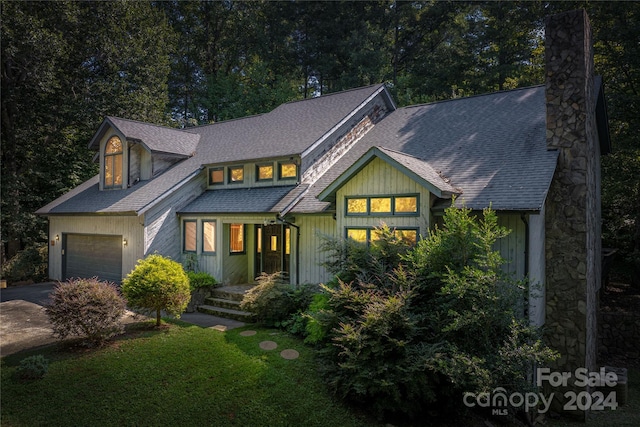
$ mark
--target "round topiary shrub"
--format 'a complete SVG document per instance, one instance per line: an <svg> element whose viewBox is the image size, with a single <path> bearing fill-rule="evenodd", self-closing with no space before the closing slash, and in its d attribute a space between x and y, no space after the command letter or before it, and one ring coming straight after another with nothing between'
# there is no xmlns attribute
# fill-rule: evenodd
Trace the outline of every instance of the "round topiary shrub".
<svg viewBox="0 0 640 427"><path fill-rule="evenodd" d="M21 360L19 365L16 371L17 378L24 380L34 380L42 378L47 373L48 369L48 360L42 355L33 355L25 358Z"/></svg>
<svg viewBox="0 0 640 427"><path fill-rule="evenodd" d="M64 283L60 283L55 287L45 308L45 312L48 317L54 331L54 335L62 339L75 335L83 337L88 341L95 344L99 344L115 335L123 332L123 326L121 320L126 308L126 302L114 284L100 281L96 278L89 279L72 279Z"/></svg>
<svg viewBox="0 0 640 427"><path fill-rule="evenodd" d="M161 326L161 312L165 310L168 314L178 317L184 312L191 297L189 280L181 264L158 254L153 254L144 259L140 260L132 272L123 280L122 291L125 296L130 307L146 312L155 313L156 317L156 326Z"/></svg>

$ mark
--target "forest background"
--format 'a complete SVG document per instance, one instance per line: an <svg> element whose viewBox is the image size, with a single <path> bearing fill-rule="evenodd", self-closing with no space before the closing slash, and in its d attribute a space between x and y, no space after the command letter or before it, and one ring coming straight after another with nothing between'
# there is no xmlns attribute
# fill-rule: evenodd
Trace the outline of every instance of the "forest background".
<svg viewBox="0 0 640 427"><path fill-rule="evenodd" d="M3 263L23 248L47 243L47 221L33 212L98 172L94 154L86 146L106 115L183 128L267 112L284 102L381 82L385 82L399 106L449 99L544 83L544 17L575 8L585 8L592 22L596 73L603 76L614 152L603 158L603 245L618 249L616 274L640 286L640 18L640 2L529 1L479 2L447 1L365 1L355 2L273 1L63 1L45 2L1 1L1 231Z"/></svg>

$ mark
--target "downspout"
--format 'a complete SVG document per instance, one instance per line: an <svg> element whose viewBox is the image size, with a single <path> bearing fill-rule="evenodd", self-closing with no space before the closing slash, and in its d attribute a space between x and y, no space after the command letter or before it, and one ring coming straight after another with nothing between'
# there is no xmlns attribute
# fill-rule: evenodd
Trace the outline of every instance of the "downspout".
<svg viewBox="0 0 640 427"><path fill-rule="evenodd" d="M296 228L296 251L295 255L296 265L296 282L300 282L299 274L300 268L299 262L300 258L299 254L300 252L299 248L300 240L300 227L297 225L281 217L279 213L276 216L276 220L282 223L290 226Z"/></svg>

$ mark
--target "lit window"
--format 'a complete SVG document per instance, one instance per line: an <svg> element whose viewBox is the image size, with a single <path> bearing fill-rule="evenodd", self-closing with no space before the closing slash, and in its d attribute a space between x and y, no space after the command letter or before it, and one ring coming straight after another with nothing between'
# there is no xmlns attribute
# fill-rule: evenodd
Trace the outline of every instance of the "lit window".
<svg viewBox="0 0 640 427"><path fill-rule="evenodd" d="M279 166L279 178L282 179L288 179L297 178L297 166L295 163L291 162L286 162L288 163L280 163Z"/></svg>
<svg viewBox="0 0 640 427"><path fill-rule="evenodd" d="M372 197L370 200L370 213L374 214L391 213L391 197L378 198L380 197Z"/></svg>
<svg viewBox="0 0 640 427"><path fill-rule="evenodd" d="M270 241L270 250L273 252L277 252L278 250L278 236L274 235L272 235Z"/></svg>
<svg viewBox="0 0 640 427"><path fill-rule="evenodd" d="M257 253L261 253L262 251L262 228L260 227L261 228L257 228Z"/></svg>
<svg viewBox="0 0 640 427"><path fill-rule="evenodd" d="M258 166L258 170L257 177L258 181L272 180L273 178L273 165L269 164L271 165L260 165Z"/></svg>
<svg viewBox="0 0 640 427"><path fill-rule="evenodd" d="M416 244L417 240L417 230L413 229L395 229L394 232L396 238L403 241L408 244L412 245L412 246Z"/></svg>
<svg viewBox="0 0 640 427"><path fill-rule="evenodd" d="M367 229L362 229L350 228L348 229L347 230L347 238L351 239L355 241L364 243L367 242Z"/></svg>
<svg viewBox="0 0 640 427"><path fill-rule="evenodd" d="M205 252L212 253L216 251L215 241L216 237L216 221L203 221L203 231L202 229L203 237L203 246L202 251Z"/></svg>
<svg viewBox="0 0 640 427"><path fill-rule="evenodd" d="M237 253L245 253L244 228L244 224L230 224L230 251L232 254Z"/></svg>
<svg viewBox="0 0 640 427"><path fill-rule="evenodd" d="M290 254L290 228L286 228L285 231L285 254L288 255Z"/></svg>
<svg viewBox="0 0 640 427"><path fill-rule="evenodd" d="M237 166L235 167L230 167L229 170L229 182L232 183L242 183L244 179L244 167L242 166Z"/></svg>
<svg viewBox="0 0 640 427"><path fill-rule="evenodd" d="M224 168L211 168L210 171L209 177L209 181L210 185L223 184L224 184Z"/></svg>
<svg viewBox="0 0 640 427"><path fill-rule="evenodd" d="M347 201L347 214L357 215L358 214L367 214L367 198L348 198Z"/></svg>
<svg viewBox="0 0 640 427"><path fill-rule="evenodd" d="M109 188L122 187L123 172L123 146L121 141L117 136L113 136L106 142L104 157L104 187Z"/></svg>
<svg viewBox="0 0 640 427"><path fill-rule="evenodd" d="M196 252L197 248L196 241L197 231L196 233L197 225L195 220L183 221L184 229L184 235L183 250L186 252Z"/></svg>
<svg viewBox="0 0 640 427"><path fill-rule="evenodd" d="M400 214L417 213L417 196L409 196L407 197L395 197L395 213Z"/></svg>

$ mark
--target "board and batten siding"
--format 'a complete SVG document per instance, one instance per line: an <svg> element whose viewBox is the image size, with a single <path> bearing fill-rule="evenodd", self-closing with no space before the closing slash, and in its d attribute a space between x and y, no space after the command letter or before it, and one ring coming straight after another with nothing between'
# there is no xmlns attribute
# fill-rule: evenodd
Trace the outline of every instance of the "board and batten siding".
<svg viewBox="0 0 640 427"><path fill-rule="evenodd" d="M330 215L296 215L296 223L300 228L300 252L299 256L300 262L299 271L300 277L297 283L301 284L306 283L310 283L315 284L328 282L332 277L321 264L327 260L327 253L320 251L322 236L336 237L336 221L331 213ZM292 266L292 271L295 271L295 266Z"/></svg>
<svg viewBox="0 0 640 427"><path fill-rule="evenodd" d="M129 216L53 216L49 216L49 278L56 280L62 280L62 234L106 235L111 236L120 236L128 243L122 247L122 277L126 276L135 266L137 260L143 256L144 240L144 228L141 218L133 215ZM57 235L61 240L55 240ZM56 242L52 247L51 242Z"/></svg>
<svg viewBox="0 0 640 427"><path fill-rule="evenodd" d="M431 196L430 191L381 159L377 158L373 160L337 191L336 200L336 206L337 228L339 235L344 237L346 227L378 227L383 222L392 227L418 228L419 235L425 236L430 224L430 216ZM417 194L419 198L419 216L398 215L394 216L346 216L345 198L356 196L383 196L412 195Z"/></svg>
<svg viewBox="0 0 640 427"><path fill-rule="evenodd" d="M185 184L178 190L155 206L144 215L145 231L144 256L157 252L162 255L178 261L182 259L182 245L181 222L176 212L198 196L206 189L206 172L202 172Z"/></svg>

